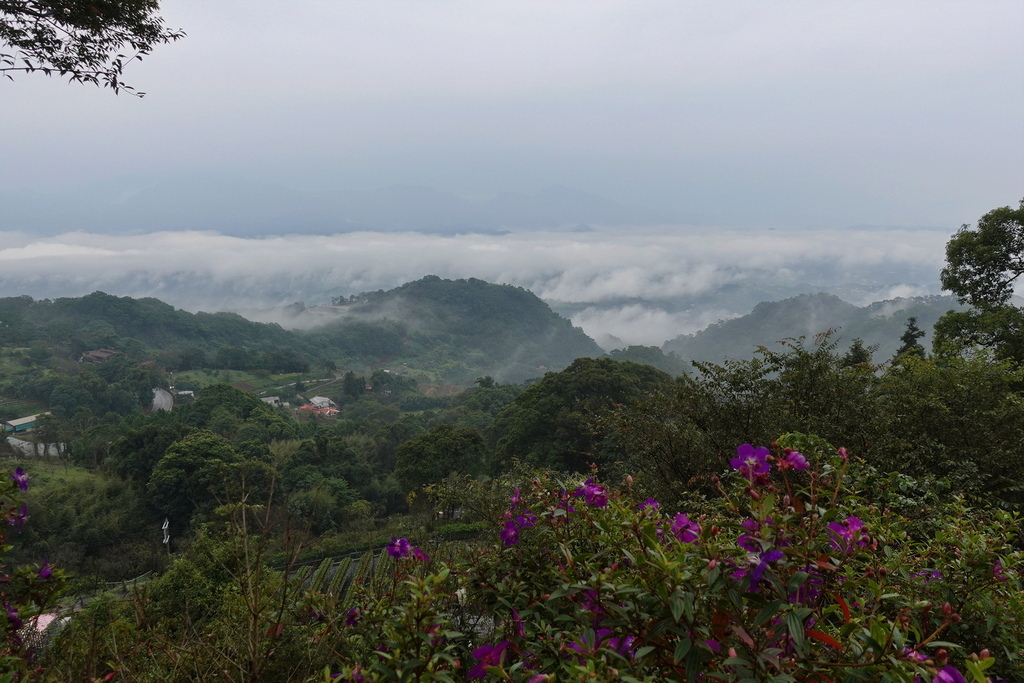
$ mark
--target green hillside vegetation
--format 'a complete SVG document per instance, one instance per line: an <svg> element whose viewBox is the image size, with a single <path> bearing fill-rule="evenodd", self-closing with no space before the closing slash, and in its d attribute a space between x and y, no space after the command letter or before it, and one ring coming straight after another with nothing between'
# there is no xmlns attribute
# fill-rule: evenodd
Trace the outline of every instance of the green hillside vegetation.
<svg viewBox="0 0 1024 683"><path fill-rule="evenodd" d="M720 363L727 359L746 359L760 346L767 346L784 339L800 336L809 337L835 329L835 339L847 347L859 338L865 346L876 347L875 358L890 359L899 348L901 335L909 317L917 317L918 325L927 332L923 344L930 347L932 326L950 309L964 309L955 297L943 296L916 297L874 303L864 307L857 307L829 294L820 293L802 295L779 301L759 303L748 315L716 323L693 335L681 335L663 344L662 350L687 360Z"/></svg>
<svg viewBox="0 0 1024 683"><path fill-rule="evenodd" d="M346 338L358 341L357 346L381 360L398 361L416 360L419 367L446 381L472 381L472 377L485 373L501 380L519 381L542 374L546 370L564 367L579 357L603 355L603 351L584 332L556 314L533 294L523 288L491 284L477 279L449 280L429 276L392 290L364 294L339 303L345 306L344 318L313 333L328 344L338 344L337 340Z"/></svg>
<svg viewBox="0 0 1024 683"><path fill-rule="evenodd" d="M527 290L473 280L445 280L431 276L393 290L363 294L346 304L341 319L306 332L284 330L279 325L253 322L231 313L187 313L154 299L135 299L96 292L83 297L36 301L27 297L0 298L0 360L16 369L61 366L65 369L86 350L111 349L134 361L151 360L173 372L206 369L245 371L259 377L329 371L339 367L370 371L384 366L407 364L424 380L470 384L477 376L490 375L502 381L522 381L565 366L578 357L604 355L599 346Z"/></svg>

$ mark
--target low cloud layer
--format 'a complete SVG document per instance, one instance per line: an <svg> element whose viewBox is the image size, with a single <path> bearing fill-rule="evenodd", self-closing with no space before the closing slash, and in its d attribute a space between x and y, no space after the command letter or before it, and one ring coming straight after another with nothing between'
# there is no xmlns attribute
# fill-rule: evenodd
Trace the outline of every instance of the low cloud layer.
<svg viewBox="0 0 1024 683"><path fill-rule="evenodd" d="M332 297L394 287L429 274L450 278L474 278L526 287L570 317L596 339L615 337L626 343L660 344L676 334L693 332L718 319L748 312L755 302L818 289L838 293L857 305L898 295L936 293L948 231L919 229L774 230L748 231L675 227L596 229L590 232L443 236L412 233L354 233L325 236L289 236L255 239L200 232L165 232L125 236L77 232L42 238L19 233L0 233L0 295L45 298L82 295L96 290L137 297L152 296L189 310L234 310L273 307L301 300L309 305L328 303Z"/></svg>

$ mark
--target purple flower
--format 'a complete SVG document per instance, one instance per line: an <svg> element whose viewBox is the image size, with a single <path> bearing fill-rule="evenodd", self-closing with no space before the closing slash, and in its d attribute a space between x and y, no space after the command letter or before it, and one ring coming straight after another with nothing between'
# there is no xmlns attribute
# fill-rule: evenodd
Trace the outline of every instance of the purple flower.
<svg viewBox="0 0 1024 683"><path fill-rule="evenodd" d="M835 548L843 552L851 552L855 546L864 547L870 542L870 538L864 528L863 522L855 517L851 516L842 522L833 522L828 525L828 532L832 536L831 543Z"/></svg>
<svg viewBox="0 0 1024 683"><path fill-rule="evenodd" d="M1007 581L1007 580L1001 559L997 558L993 566L993 577L996 581L1003 582Z"/></svg>
<svg viewBox="0 0 1024 683"><path fill-rule="evenodd" d="M750 444L743 444L737 448L737 457L730 460L730 465L751 482L763 477L770 471L770 465L767 460L770 453L768 449L764 447L755 448Z"/></svg>
<svg viewBox="0 0 1024 683"><path fill-rule="evenodd" d="M28 489L29 476L24 471L22 467L18 467L10 476L20 490L25 491Z"/></svg>
<svg viewBox="0 0 1024 683"><path fill-rule="evenodd" d="M361 612L358 607L354 607L347 611L345 622L345 625L349 627L353 627L357 625L361 618Z"/></svg>
<svg viewBox="0 0 1024 683"><path fill-rule="evenodd" d="M418 547L413 547L411 553L413 558L418 561L429 562L430 558L427 554Z"/></svg>
<svg viewBox="0 0 1024 683"><path fill-rule="evenodd" d="M761 582L763 574L769 564L778 561L784 557L784 553L779 550L775 549L764 552L759 555L759 562L756 567L752 570L750 575L752 588L756 586Z"/></svg>
<svg viewBox="0 0 1024 683"><path fill-rule="evenodd" d="M15 630L22 628L24 622L20 619L18 611L13 607L7 604L6 610L11 627Z"/></svg>
<svg viewBox="0 0 1024 683"><path fill-rule="evenodd" d="M952 666L947 665L938 670L935 677L933 679L932 683L968 683L962 675L957 669Z"/></svg>
<svg viewBox="0 0 1024 683"><path fill-rule="evenodd" d="M748 519L740 524L748 533L741 534L737 539L737 543L740 547L749 552L756 553L761 551L762 547L758 540L758 534L761 525L755 519Z"/></svg>
<svg viewBox="0 0 1024 683"><path fill-rule="evenodd" d="M942 572L934 569L929 570L923 570L910 573L910 577L917 578L921 578L925 584L927 584L936 581L941 581L943 578Z"/></svg>
<svg viewBox="0 0 1024 683"><path fill-rule="evenodd" d="M514 522L520 528L534 527L537 519L537 517L532 513L528 511L516 516Z"/></svg>
<svg viewBox="0 0 1024 683"><path fill-rule="evenodd" d="M652 498L648 498L637 507L641 510L647 509L656 510L660 508L660 503L656 499Z"/></svg>
<svg viewBox="0 0 1024 683"><path fill-rule="evenodd" d="M519 527L516 525L514 520L508 520L499 534L505 547L510 547L517 544L519 541Z"/></svg>
<svg viewBox="0 0 1024 683"><path fill-rule="evenodd" d="M607 506L607 492L604 486L594 484L594 480L590 478L572 494L577 497L583 496L586 503L593 506L602 508Z"/></svg>
<svg viewBox="0 0 1024 683"><path fill-rule="evenodd" d="M518 637L523 638L526 636L525 632L524 623L520 615L514 607L511 611L512 620L515 632Z"/></svg>
<svg viewBox="0 0 1024 683"><path fill-rule="evenodd" d="M399 559L406 557L410 554L411 548L409 540L403 537L399 539L392 537L391 541L386 547L386 552L394 558Z"/></svg>
<svg viewBox="0 0 1024 683"><path fill-rule="evenodd" d="M769 564L778 561L784 557L784 553L780 550L776 549L771 549L758 554L751 553L750 563L754 568L747 567L739 569L731 574L733 579L740 581L749 575L750 581L750 590L753 591L757 589L763 578L763 575Z"/></svg>
<svg viewBox="0 0 1024 683"><path fill-rule="evenodd" d="M595 641L592 646L585 637L567 646L569 650L585 656L593 653L602 648L606 648L625 658L632 658L635 654L635 637L630 635L624 636L615 636L612 630L605 628L600 628L594 634Z"/></svg>
<svg viewBox="0 0 1024 683"><path fill-rule="evenodd" d="M49 561L45 561L42 567L38 573L38 578L43 579L47 579L52 577L52 568L48 562Z"/></svg>
<svg viewBox="0 0 1024 683"><path fill-rule="evenodd" d="M503 641L495 645L483 645L472 652L472 656L478 660L476 664L467 674L467 678L484 678L486 675L486 668L500 666L505 650L510 643L507 641Z"/></svg>
<svg viewBox="0 0 1024 683"><path fill-rule="evenodd" d="M696 541L700 532L700 526L695 522L690 520L686 514L681 513L677 513L670 526L670 531L680 542L687 543L692 543Z"/></svg>
<svg viewBox="0 0 1024 683"><path fill-rule="evenodd" d="M7 519L8 524L18 530L22 528L29 518L26 505L22 504L17 511L12 513Z"/></svg>
<svg viewBox="0 0 1024 683"><path fill-rule="evenodd" d="M788 451L784 457L784 461L792 468L799 471L806 470L809 466L809 464L805 457L800 453L796 451Z"/></svg>

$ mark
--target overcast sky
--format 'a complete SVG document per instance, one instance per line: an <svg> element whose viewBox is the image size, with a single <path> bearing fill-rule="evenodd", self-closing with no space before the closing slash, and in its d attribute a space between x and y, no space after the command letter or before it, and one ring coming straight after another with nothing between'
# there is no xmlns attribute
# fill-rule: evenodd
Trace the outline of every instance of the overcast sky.
<svg viewBox="0 0 1024 683"><path fill-rule="evenodd" d="M31 74L0 82L4 134L0 144L0 189L48 192L56 204L70 191L102 181L164 175L227 174L302 190L369 189L396 184L417 184L470 196L564 185L625 202L701 218L703 224L737 227L835 228L858 225L956 227L997 206L1016 203L1024 192L1024 2L1017 0L838 2L485 1L161 0L167 25L185 30L189 36L128 67L127 80L148 95L140 99Z"/></svg>
<svg viewBox="0 0 1024 683"><path fill-rule="evenodd" d="M141 99L31 74L0 81L0 294L55 297L103 289L115 295L155 296L191 309L327 301L333 296L395 286L428 274L479 278L527 287L550 301L575 303L574 321L594 336L610 333L632 342L654 343L752 307L751 301L832 287L860 305L872 298L937 292L944 242L959 225L1024 197L1024 2L1016 0L842 2L646 1L506 1L162 0L166 24L189 35L127 68L126 80L148 95ZM504 236L362 232L272 238L277 209L309 192L365 191L394 185L420 185L479 201L502 192L534 193L554 185L576 189L679 220L633 227L595 225L594 232L516 231ZM173 208L188 196L193 213L236 219L232 229L174 223L186 212L127 211L134 197L154 198L167 185L179 188L163 202ZM208 213L195 188L214 187L212 194L247 185L266 224L248 233L242 202ZM94 211L96 195L113 224L121 202L132 228L98 238L105 214ZM48 212L61 217L52 230L36 229L25 217ZM737 304L712 295L745 287L750 300Z"/></svg>

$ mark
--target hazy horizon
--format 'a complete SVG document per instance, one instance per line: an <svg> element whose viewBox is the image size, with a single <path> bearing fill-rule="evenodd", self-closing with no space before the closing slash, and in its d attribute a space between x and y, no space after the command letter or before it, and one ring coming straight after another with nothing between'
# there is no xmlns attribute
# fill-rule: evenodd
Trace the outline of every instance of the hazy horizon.
<svg viewBox="0 0 1024 683"><path fill-rule="evenodd" d="M586 232L538 231L497 235L479 234L442 235L405 232L358 232L334 235L300 235L247 238L207 232L167 232L131 235L102 235L82 232L43 237L14 233L0 233L0 295L28 295L38 298L78 296L97 290L120 296L152 296L188 310L248 310L280 306L300 301L308 305L327 304L334 297L392 288L429 274L453 279L470 277L528 288L597 339L610 334L628 343L659 345L678 334L692 333L717 320L749 312L757 302L817 291L835 293L857 306L888 298L939 293L938 276L949 234L941 230L846 229L842 230L733 230L683 226L651 226L629 228L593 228Z"/></svg>

